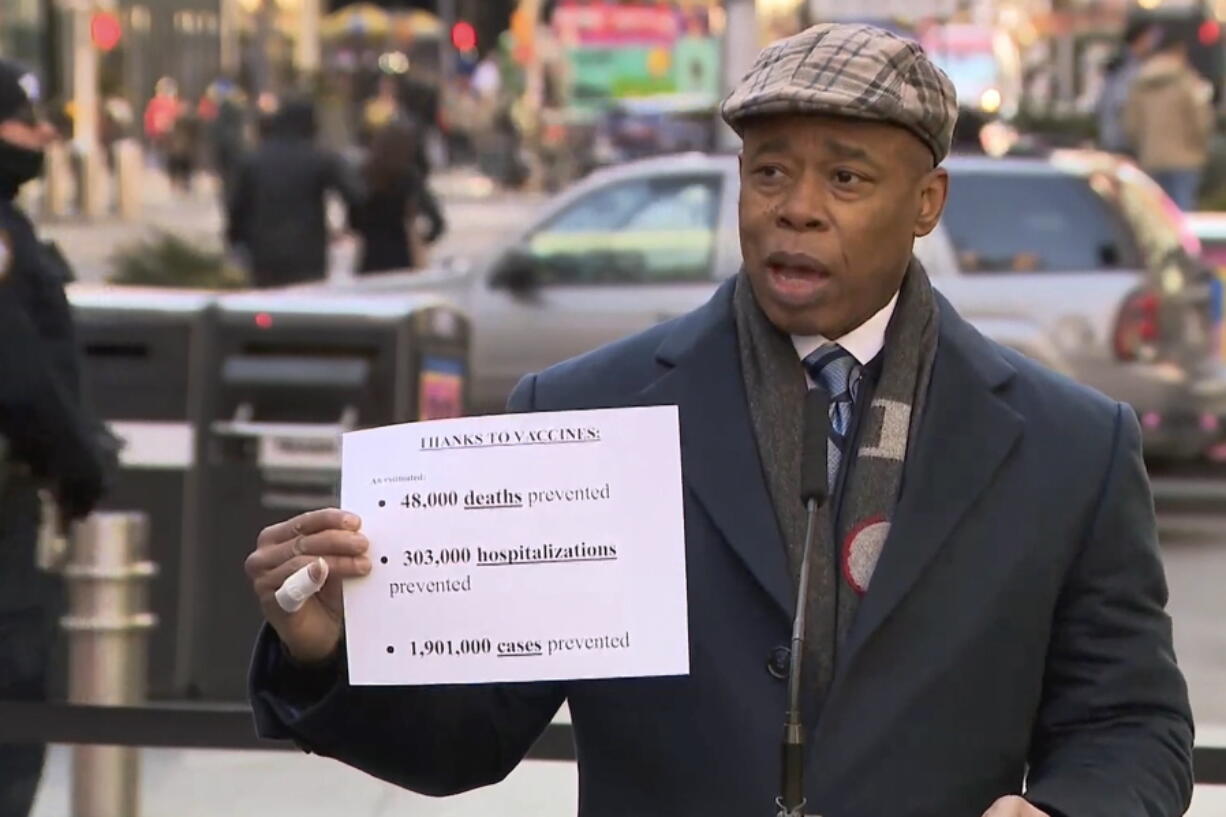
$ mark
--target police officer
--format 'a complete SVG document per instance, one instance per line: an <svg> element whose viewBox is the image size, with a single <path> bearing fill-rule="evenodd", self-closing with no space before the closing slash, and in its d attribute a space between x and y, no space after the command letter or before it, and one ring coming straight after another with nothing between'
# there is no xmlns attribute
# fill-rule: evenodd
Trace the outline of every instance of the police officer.
<svg viewBox="0 0 1226 817"><path fill-rule="evenodd" d="M39 241L29 220L13 201L21 186L41 175L45 148L57 135L38 110L38 78L17 64L0 58L0 436L3 440L0 468L0 699L37 701L46 698L48 667L62 606L62 589L57 576L39 566L39 524L61 524L85 516L102 496L105 468L97 428L82 408L72 322L64 287L71 273L56 249ZM25 817L31 808L42 771L45 746L0 744L0 817ZM54 497L60 519L45 519L40 492Z"/></svg>

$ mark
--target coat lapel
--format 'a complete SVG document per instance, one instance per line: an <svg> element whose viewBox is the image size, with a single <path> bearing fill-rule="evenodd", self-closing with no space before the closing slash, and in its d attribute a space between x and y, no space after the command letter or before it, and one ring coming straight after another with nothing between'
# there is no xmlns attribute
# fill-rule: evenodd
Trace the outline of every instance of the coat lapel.
<svg viewBox="0 0 1226 817"><path fill-rule="evenodd" d="M765 481L749 411L741 369L732 302L733 282L726 283L706 306L679 321L657 352L657 358L669 370L638 397L646 404L677 404L679 412L683 474L688 488L696 495L751 575L789 617L795 609L794 586L788 570L785 547Z"/></svg>
<svg viewBox="0 0 1226 817"><path fill-rule="evenodd" d="M1014 368L938 295L941 327L925 410L904 473L904 482L892 526L867 594L863 599L839 661L833 695L859 650L898 606L966 514L989 485L1023 430L1023 420L997 393L1016 374Z"/></svg>

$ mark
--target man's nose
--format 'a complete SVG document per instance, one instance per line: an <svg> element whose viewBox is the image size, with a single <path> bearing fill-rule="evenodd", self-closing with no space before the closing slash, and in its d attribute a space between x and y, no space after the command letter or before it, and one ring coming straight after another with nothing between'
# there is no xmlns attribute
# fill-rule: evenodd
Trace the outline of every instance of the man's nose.
<svg viewBox="0 0 1226 817"><path fill-rule="evenodd" d="M777 226L787 229L800 231L823 230L827 228L829 223L826 207L826 189L820 181L806 176L791 187L777 217Z"/></svg>

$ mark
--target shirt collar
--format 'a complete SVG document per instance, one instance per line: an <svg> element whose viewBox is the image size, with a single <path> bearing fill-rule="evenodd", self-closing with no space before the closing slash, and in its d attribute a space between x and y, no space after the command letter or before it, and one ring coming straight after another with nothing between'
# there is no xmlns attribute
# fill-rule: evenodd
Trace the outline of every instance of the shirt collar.
<svg viewBox="0 0 1226 817"><path fill-rule="evenodd" d="M792 339L795 349L802 360L824 345L833 342L838 343L862 365L867 365L880 353L884 346L886 332L900 296L896 293L883 308L859 326L840 338L831 340L819 335L805 336L792 335Z"/></svg>

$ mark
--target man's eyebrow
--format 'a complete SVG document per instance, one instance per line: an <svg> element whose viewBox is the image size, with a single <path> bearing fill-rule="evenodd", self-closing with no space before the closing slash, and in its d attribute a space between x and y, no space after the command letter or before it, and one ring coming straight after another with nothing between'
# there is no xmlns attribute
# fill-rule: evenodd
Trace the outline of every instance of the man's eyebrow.
<svg viewBox="0 0 1226 817"><path fill-rule="evenodd" d="M766 153L779 152L784 152L788 150L789 142L785 136L777 136L766 140L752 151L750 155L751 161Z"/></svg>
<svg viewBox="0 0 1226 817"><path fill-rule="evenodd" d="M825 137L824 142L828 150L839 159L847 161L862 161L876 166L878 164L867 151L860 147L831 137Z"/></svg>

